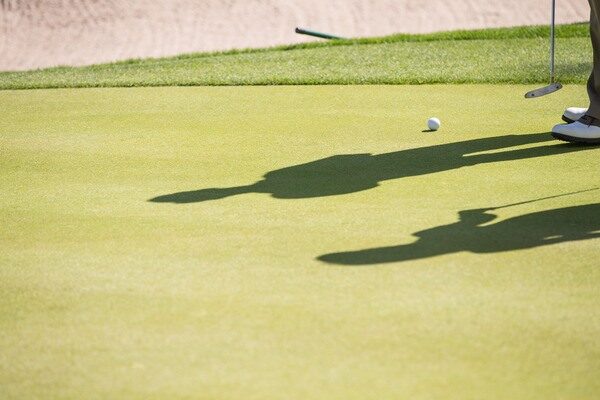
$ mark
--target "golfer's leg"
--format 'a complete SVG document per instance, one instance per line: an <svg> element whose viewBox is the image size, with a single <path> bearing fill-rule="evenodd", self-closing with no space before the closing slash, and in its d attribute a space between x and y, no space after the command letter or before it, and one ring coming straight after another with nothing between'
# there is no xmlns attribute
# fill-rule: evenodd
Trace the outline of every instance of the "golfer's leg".
<svg viewBox="0 0 600 400"><path fill-rule="evenodd" d="M600 0L588 0L591 8L590 27L590 31L593 49L593 70L588 81L588 86L587 86L590 103L588 114L589 115L600 120L600 17Z"/></svg>
<svg viewBox="0 0 600 400"><path fill-rule="evenodd" d="M590 32L593 50L593 69L587 86L590 103L587 114L574 123L556 125L552 130L552 135L557 139L566 141L600 145L600 17L600 0L589 0L591 10L590 23Z"/></svg>

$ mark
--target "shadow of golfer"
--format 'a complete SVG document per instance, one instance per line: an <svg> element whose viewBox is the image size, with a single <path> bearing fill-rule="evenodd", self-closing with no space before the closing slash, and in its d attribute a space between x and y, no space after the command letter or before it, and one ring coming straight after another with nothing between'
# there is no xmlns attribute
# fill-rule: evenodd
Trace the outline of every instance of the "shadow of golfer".
<svg viewBox="0 0 600 400"><path fill-rule="evenodd" d="M318 260L328 263L346 265L368 265L415 260L464 251L475 253L491 253L532 248L559 243L600 238L600 203L596 203L533 213L520 216L489 225L481 226L496 219L496 215L490 213L491 209L477 209L460 211L458 222L414 233L418 240L410 244L329 254L318 257Z"/></svg>
<svg viewBox="0 0 600 400"><path fill-rule="evenodd" d="M225 188L212 188L174 193L151 198L151 202L183 204L215 200L246 193L266 193L280 199L301 199L345 194L357 192L377 187L381 181L434 173L480 164L547 156L577 151L592 148L570 144L556 144L520 149L501 150L516 146L541 143L553 140L548 134L528 134L491 137L405 150L377 155L367 154L358 154L338 155L269 172L259 181L251 185ZM492 151L493 153L471 154Z"/></svg>

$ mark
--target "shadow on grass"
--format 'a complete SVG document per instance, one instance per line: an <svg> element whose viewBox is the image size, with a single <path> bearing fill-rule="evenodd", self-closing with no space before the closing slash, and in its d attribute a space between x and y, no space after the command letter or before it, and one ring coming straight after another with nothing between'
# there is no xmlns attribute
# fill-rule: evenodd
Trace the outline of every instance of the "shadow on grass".
<svg viewBox="0 0 600 400"><path fill-rule="evenodd" d="M418 240L410 244L328 254L318 257L318 260L331 264L346 265L368 265L415 260L464 251L481 254L533 248L552 244L600 238L600 203L551 210L523 215L489 225L481 226L496 219L496 215L490 213L493 209L476 209L460 211L458 222L414 233Z"/></svg>
<svg viewBox="0 0 600 400"><path fill-rule="evenodd" d="M581 82L582 77L587 78L592 70L593 69L593 65L591 61L587 62L566 62L560 66L561 72L558 77L558 80L570 83L576 83ZM547 63L541 63L540 68L547 67Z"/></svg>
<svg viewBox="0 0 600 400"><path fill-rule="evenodd" d="M215 200L246 193L266 193L281 199L296 199L320 197L353 193L377 187L381 181L434 173L481 164L549 156L589 149L589 147L567 144L557 144L549 134L532 134L489 137L453 143L411 149L377 155L365 153L358 154L337 155L303 164L288 167L268 172L263 179L251 185L225 188L211 188L173 193L151 198L150 202L184 204ZM540 144L552 140L552 144L528 148L510 149L511 147L534 144Z"/></svg>

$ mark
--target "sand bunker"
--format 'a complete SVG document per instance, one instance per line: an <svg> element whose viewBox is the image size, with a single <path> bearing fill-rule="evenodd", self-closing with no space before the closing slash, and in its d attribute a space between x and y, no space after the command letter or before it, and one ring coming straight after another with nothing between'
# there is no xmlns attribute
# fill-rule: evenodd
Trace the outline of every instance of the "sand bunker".
<svg viewBox="0 0 600 400"><path fill-rule="evenodd" d="M468 28L511 26L548 23L550 0L273 0L173 0L165 1L143 0L0 0L0 70L22 70L60 65L82 65L141 57L159 57L191 52L268 46L312 40L294 33L295 26L307 27L348 37L375 36L401 32L417 33ZM589 18L589 7L586 0L558 1L558 23L585 21Z"/></svg>

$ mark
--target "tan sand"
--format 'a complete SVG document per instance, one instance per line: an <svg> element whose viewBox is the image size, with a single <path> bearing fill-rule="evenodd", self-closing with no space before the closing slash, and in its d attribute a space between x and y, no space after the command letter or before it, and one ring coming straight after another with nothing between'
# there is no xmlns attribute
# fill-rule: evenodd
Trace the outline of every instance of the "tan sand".
<svg viewBox="0 0 600 400"><path fill-rule="evenodd" d="M0 0L0 70L22 70L60 65L83 65L131 58L168 56L182 53L277 45L312 40L294 33L295 26L307 27L348 37L375 36L401 32L417 33L468 28L498 27L549 23L550 0L239 0ZM589 18L589 7L586 0L558 0L558 23L585 21Z"/></svg>

